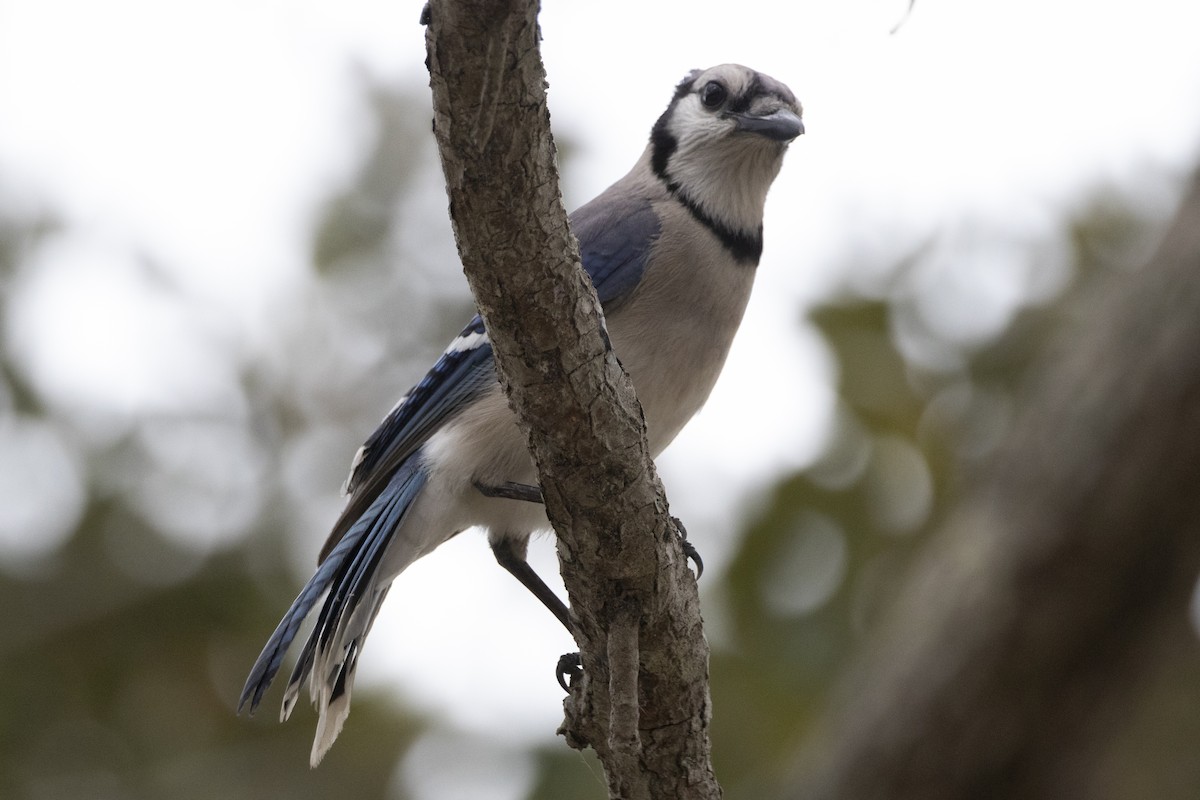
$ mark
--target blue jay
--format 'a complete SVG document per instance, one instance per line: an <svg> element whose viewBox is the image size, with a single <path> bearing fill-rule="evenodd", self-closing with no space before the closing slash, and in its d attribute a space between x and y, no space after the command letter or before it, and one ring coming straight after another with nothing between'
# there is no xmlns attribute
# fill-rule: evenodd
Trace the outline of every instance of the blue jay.
<svg viewBox="0 0 1200 800"><path fill-rule="evenodd" d="M612 347L631 378L643 409L651 453L659 454L705 402L719 374L746 305L762 247L764 201L790 142L804 132L800 105L785 84L740 65L727 64L688 74L651 131L649 144L632 171L570 217L583 262L602 303ZM306 678L319 718L311 759L315 767L335 740L348 713L356 665L367 634L393 579L413 562L470 526L484 527L497 561L532 591L570 629L567 607L524 560L531 533L549 528L526 444L499 384L487 331L477 315L450 345L424 378L397 403L355 456L345 487L348 501L320 555L319 566L271 636L248 677L238 707L257 708L303 621L321 598L325 599L285 689L281 717L287 720Z"/></svg>

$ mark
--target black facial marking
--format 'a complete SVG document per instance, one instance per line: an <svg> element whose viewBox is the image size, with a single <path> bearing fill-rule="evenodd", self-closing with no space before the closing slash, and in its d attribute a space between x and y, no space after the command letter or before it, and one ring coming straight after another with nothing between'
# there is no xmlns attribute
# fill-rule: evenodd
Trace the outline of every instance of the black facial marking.
<svg viewBox="0 0 1200 800"><path fill-rule="evenodd" d="M693 70L684 77L676 87L672 100L672 105L691 92L694 81L699 74L701 70Z"/></svg>
<svg viewBox="0 0 1200 800"><path fill-rule="evenodd" d="M666 171L668 162L678 145L676 138L667 131L666 121L671 109L657 121L651 133L651 166L656 175L663 180L667 180Z"/></svg>
<svg viewBox="0 0 1200 800"><path fill-rule="evenodd" d="M669 192L691 213L694 218L711 231L738 262L755 266L760 259L763 246L763 229L761 223L753 233L735 230L715 220L682 191L678 183L665 180Z"/></svg>
<svg viewBox="0 0 1200 800"><path fill-rule="evenodd" d="M757 97L766 93L757 73L748 85L738 94L733 98L728 108L728 112L737 114L747 112L753 100Z"/></svg>
<svg viewBox="0 0 1200 800"><path fill-rule="evenodd" d="M676 87L672 98L666 110L658 119L652 129L651 135L652 151L652 170L661 178L666 180L666 165L671 156L675 151L678 145L676 138L667 131L667 122L671 118L678 103L692 92L695 79L700 74L700 70L692 70Z"/></svg>

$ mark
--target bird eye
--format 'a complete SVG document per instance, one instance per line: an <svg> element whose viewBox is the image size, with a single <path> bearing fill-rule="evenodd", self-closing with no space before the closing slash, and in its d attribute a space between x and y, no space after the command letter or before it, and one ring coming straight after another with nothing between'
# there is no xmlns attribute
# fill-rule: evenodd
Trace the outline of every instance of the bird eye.
<svg viewBox="0 0 1200 800"><path fill-rule="evenodd" d="M716 81L711 81L702 88L700 94L700 98L703 105L708 108L715 108L723 104L727 97L727 91L725 87Z"/></svg>

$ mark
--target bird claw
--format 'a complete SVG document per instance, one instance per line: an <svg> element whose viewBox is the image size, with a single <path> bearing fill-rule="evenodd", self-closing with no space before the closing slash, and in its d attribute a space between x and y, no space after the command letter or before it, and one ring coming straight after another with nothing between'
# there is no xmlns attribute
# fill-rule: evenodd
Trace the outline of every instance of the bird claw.
<svg viewBox="0 0 1200 800"><path fill-rule="evenodd" d="M695 564L696 570L696 579L699 580L703 573L704 569L704 563L698 551L695 547L687 538L686 528L678 517L671 517L673 522L679 530L681 539L681 545L686 558Z"/></svg>
<svg viewBox="0 0 1200 800"><path fill-rule="evenodd" d="M569 693L573 684L582 676L581 658L578 652L560 655L556 668L556 677L563 690Z"/></svg>

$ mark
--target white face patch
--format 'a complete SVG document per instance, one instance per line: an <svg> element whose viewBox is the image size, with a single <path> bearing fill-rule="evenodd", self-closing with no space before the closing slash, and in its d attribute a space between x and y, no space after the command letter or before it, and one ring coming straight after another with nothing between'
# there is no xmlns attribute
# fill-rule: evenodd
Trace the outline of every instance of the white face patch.
<svg viewBox="0 0 1200 800"><path fill-rule="evenodd" d="M673 134L680 146L690 141L712 140L732 132L733 124L701 106L698 97L690 95L679 103L669 123L669 131Z"/></svg>
<svg viewBox="0 0 1200 800"><path fill-rule="evenodd" d="M782 163L783 146L763 138L737 134L735 122L704 110L694 95L680 103L669 128L678 143L667 164L666 171L669 177L691 201L697 204L712 218L734 231L754 233L761 223L767 192Z"/></svg>

